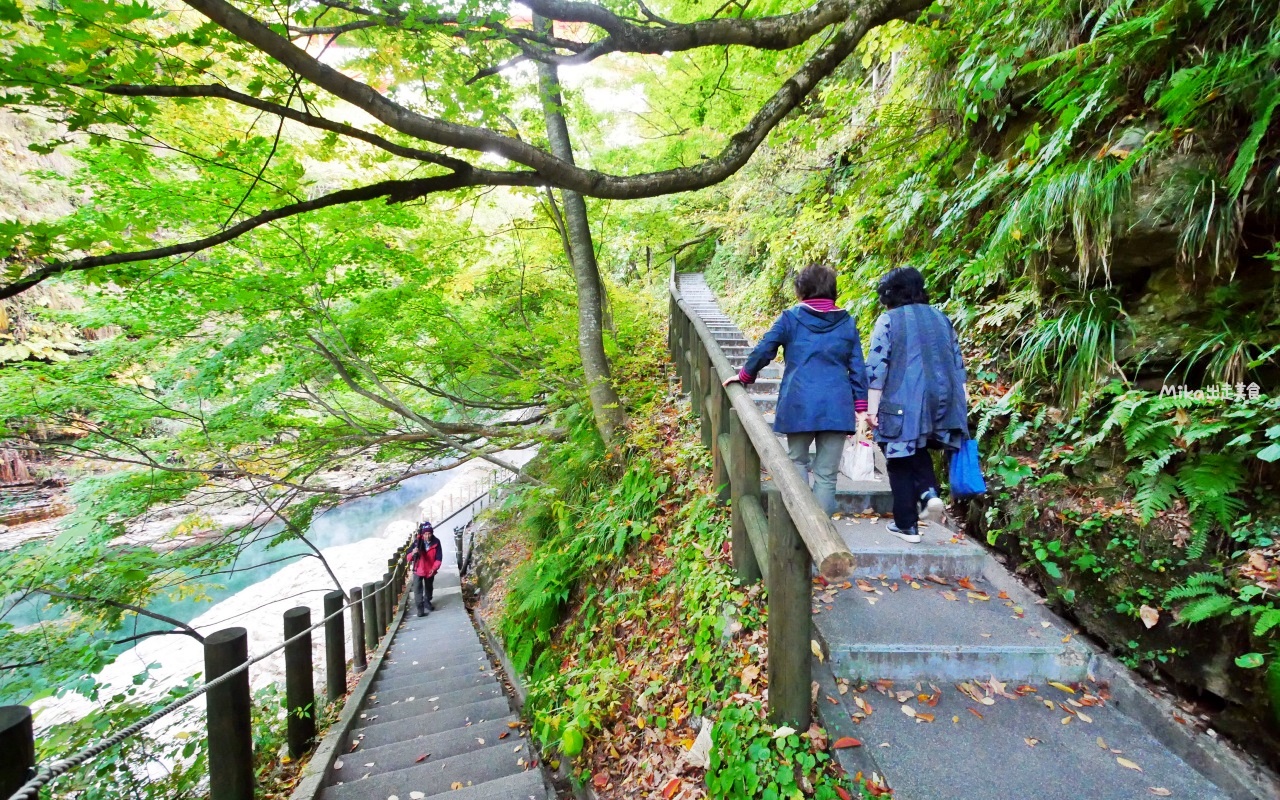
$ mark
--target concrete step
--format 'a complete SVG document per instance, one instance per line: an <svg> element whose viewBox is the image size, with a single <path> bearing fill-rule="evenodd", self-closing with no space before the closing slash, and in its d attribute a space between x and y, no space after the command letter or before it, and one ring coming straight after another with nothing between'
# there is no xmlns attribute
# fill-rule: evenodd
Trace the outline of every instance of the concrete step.
<svg viewBox="0 0 1280 800"><path fill-rule="evenodd" d="M814 625L827 650L833 673L853 680L874 679L954 681L984 679L993 675L1016 681L1077 681L1085 678L1090 652L1040 606L1017 606L1013 600L1000 599L999 592L979 577L969 581L975 588L972 593L957 584L941 585L918 576L913 584L900 575L888 575L885 580L861 580L874 591L866 592L858 585L831 593L817 592Z"/></svg>
<svg viewBox="0 0 1280 800"><path fill-rule="evenodd" d="M357 752L339 758L336 762L342 764L341 768L331 769L330 782L352 783L361 776L376 769L380 774L413 767L424 762L417 759L424 755L434 762L453 756L503 744L519 744L525 741L518 729L511 728L509 724L518 722L518 717L511 715L504 718L479 723L466 728L456 729L419 737L374 748L361 748ZM372 767L364 766L371 763L376 766Z"/></svg>
<svg viewBox="0 0 1280 800"><path fill-rule="evenodd" d="M777 394L753 393L752 399L756 406L763 413L768 413L775 412L779 396Z"/></svg>
<svg viewBox="0 0 1280 800"><path fill-rule="evenodd" d="M451 709L463 707L494 698L505 698L502 688L495 680L488 683L439 694L388 694L373 701L362 710L354 724L354 730L363 730L409 718L425 719Z"/></svg>
<svg viewBox="0 0 1280 800"><path fill-rule="evenodd" d="M1010 680L1004 690L1012 698L990 692L989 686L977 688L979 696L992 696L992 705L976 702L951 683L940 683L938 704L931 707L919 701L918 694L934 695L928 684L896 683L885 691L908 691L913 694L904 704L872 687L860 693L855 689L842 696L824 684L819 694L839 700L838 706L821 700L817 705L832 739L850 735L864 742L860 748L833 751L847 769L873 771L883 775L896 797L906 800L1007 800L1024 797L1039 800L1131 800L1154 797L1151 787L1167 789L1160 795L1201 800L1224 800L1229 796L1173 753L1112 703L1075 708L1067 700L1079 702L1085 691L1097 698L1101 688L1090 684L1077 686L1075 695L1045 684L1028 682L1033 692ZM901 711L902 704L933 716L934 722L924 722ZM873 711L851 723L851 715L864 713L853 698L861 698ZM1119 757L1141 766L1141 772L1120 765Z"/></svg>
<svg viewBox="0 0 1280 800"><path fill-rule="evenodd" d="M474 751L440 759L430 758L420 764L379 774L377 766L364 768L358 752L344 757L344 761L349 759L372 773L368 777L326 788L320 796L325 800L380 800L394 795L407 799L411 792L420 792L427 797L442 794L452 794L454 785L477 787L491 781L525 772L525 766L519 763L522 758L526 764L531 758L526 744L522 741L517 745L508 745L506 741L496 741L493 745Z"/></svg>
<svg viewBox="0 0 1280 800"><path fill-rule="evenodd" d="M757 380L751 384L747 385L747 391L753 394L778 394L781 383L780 379L763 378L757 377Z"/></svg>
<svg viewBox="0 0 1280 800"><path fill-rule="evenodd" d="M836 513L843 515L861 514L869 511L881 515L892 515L892 494L887 480L875 481L852 481L841 472L837 477ZM769 479L767 474L761 477L767 483Z"/></svg>
<svg viewBox="0 0 1280 800"><path fill-rule="evenodd" d="M374 694L388 696L397 693L420 696L424 693L439 694L491 682L496 679L492 672L474 672L469 669L464 669L452 673L435 670L425 674L401 674L377 678L370 689Z"/></svg>
<svg viewBox="0 0 1280 800"><path fill-rule="evenodd" d="M919 528L924 541L914 544L908 543L888 531L888 525L892 520L891 515L874 519L852 517L834 520L836 528L856 559L855 574L862 577L885 575L897 580L904 574L916 576L933 575L945 577L982 576L987 553L983 548L937 523L922 524Z"/></svg>
<svg viewBox="0 0 1280 800"><path fill-rule="evenodd" d="M427 672L444 667L450 667L475 663L488 663L488 656L476 639L455 648L427 641L411 642L398 650L388 667L388 674L398 674L408 671Z"/></svg>
<svg viewBox="0 0 1280 800"><path fill-rule="evenodd" d="M547 789L538 770L530 770L519 774L496 780L477 786L468 787L449 793L448 800L553 800L556 795Z"/></svg>
<svg viewBox="0 0 1280 800"><path fill-rule="evenodd" d="M462 728L470 724L507 717L511 712L507 697L498 697L413 718L400 720L366 728L352 732L352 741L359 740L361 748L366 747L372 748L407 740L414 737Z"/></svg>

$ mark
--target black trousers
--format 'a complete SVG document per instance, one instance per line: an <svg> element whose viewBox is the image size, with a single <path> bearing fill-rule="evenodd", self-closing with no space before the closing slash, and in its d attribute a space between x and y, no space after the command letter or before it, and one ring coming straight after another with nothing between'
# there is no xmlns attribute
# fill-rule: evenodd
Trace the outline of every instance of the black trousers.
<svg viewBox="0 0 1280 800"><path fill-rule="evenodd" d="M886 458L886 465L893 498L894 520L899 530L906 530L917 525L919 517L918 502L922 493L931 488L937 490L938 483L930 453L926 448L919 448L913 455L905 457Z"/></svg>
<svg viewBox="0 0 1280 800"><path fill-rule="evenodd" d="M423 577L415 575L414 582L415 598L419 613L425 613L427 603L431 602L433 594L434 582L434 576L430 577Z"/></svg>

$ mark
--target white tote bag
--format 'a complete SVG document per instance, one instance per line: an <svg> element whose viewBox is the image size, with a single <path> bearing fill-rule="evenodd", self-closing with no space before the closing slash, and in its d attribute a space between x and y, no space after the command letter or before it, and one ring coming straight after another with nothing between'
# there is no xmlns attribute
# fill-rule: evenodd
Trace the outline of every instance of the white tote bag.
<svg viewBox="0 0 1280 800"><path fill-rule="evenodd" d="M842 471L853 481L876 481L875 468L874 444L867 436L864 428L860 425L858 432L851 438L850 445L842 456Z"/></svg>

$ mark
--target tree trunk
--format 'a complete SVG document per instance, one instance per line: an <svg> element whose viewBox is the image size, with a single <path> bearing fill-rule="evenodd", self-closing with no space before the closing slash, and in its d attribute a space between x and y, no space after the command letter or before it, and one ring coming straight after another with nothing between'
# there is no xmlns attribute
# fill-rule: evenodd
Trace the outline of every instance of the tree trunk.
<svg viewBox="0 0 1280 800"><path fill-rule="evenodd" d="M563 224L568 257L575 277L578 306L578 346L587 382L594 420L605 443L611 447L615 445L618 431L625 423L625 415L618 396L611 382L610 366L603 342L604 314L603 290L583 196L575 191L562 190ZM540 96L545 118L549 145L553 155L570 163L574 161L572 146L565 118L557 69L554 65L539 62L537 66L539 76ZM534 30L543 31L549 27L544 17L533 15Z"/></svg>

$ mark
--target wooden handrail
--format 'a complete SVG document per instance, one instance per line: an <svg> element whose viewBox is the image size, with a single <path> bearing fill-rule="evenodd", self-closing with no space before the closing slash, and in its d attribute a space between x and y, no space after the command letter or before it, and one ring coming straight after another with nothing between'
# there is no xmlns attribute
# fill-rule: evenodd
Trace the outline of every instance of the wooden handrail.
<svg viewBox="0 0 1280 800"><path fill-rule="evenodd" d="M714 385L703 387L705 393L724 392L763 467L768 471L772 482L820 574L829 581L843 580L854 570L854 558L806 482L801 478L780 442L742 384L732 383L726 387L720 385L722 381L737 374L700 316L688 307L678 288L675 267L673 262L669 280L669 290L675 305L689 321L710 361Z"/></svg>

